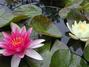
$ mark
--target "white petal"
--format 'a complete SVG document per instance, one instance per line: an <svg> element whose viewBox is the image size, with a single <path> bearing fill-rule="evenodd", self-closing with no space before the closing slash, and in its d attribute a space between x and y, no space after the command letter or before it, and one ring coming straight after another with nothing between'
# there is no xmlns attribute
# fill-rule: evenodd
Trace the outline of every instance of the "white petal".
<svg viewBox="0 0 89 67"><path fill-rule="evenodd" d="M66 23L67 26L70 31L72 32L72 30L68 23Z"/></svg>
<svg viewBox="0 0 89 67"><path fill-rule="evenodd" d="M0 54L3 54L4 50L5 49L1 49L0 52Z"/></svg>
<svg viewBox="0 0 89 67"><path fill-rule="evenodd" d="M74 24L75 27L77 25L77 21L75 21Z"/></svg>
<svg viewBox="0 0 89 67"><path fill-rule="evenodd" d="M19 67L19 64L21 60L21 58L17 57L19 56L14 55L11 60L11 67Z"/></svg>
<svg viewBox="0 0 89 67"><path fill-rule="evenodd" d="M83 21L84 24L86 24L86 21Z"/></svg>
<svg viewBox="0 0 89 67"><path fill-rule="evenodd" d="M38 47L36 48L43 46L45 44L40 44L46 40L43 39L39 39L32 41L32 42L29 46L29 48L35 48Z"/></svg>
<svg viewBox="0 0 89 67"><path fill-rule="evenodd" d="M32 46L29 48L38 48L43 46L45 44L40 44Z"/></svg>
<svg viewBox="0 0 89 67"><path fill-rule="evenodd" d="M78 40L79 38L74 35L70 33L69 32L69 36L71 36L71 38Z"/></svg>
<svg viewBox="0 0 89 67"><path fill-rule="evenodd" d="M79 39L82 41L87 41L89 39Z"/></svg>
<svg viewBox="0 0 89 67"><path fill-rule="evenodd" d="M81 22L83 21L79 21L79 24L83 23Z"/></svg>
<svg viewBox="0 0 89 67"><path fill-rule="evenodd" d="M34 59L38 60L42 60L44 59L40 56L41 55L34 50L30 49L29 49L26 51L26 55Z"/></svg>

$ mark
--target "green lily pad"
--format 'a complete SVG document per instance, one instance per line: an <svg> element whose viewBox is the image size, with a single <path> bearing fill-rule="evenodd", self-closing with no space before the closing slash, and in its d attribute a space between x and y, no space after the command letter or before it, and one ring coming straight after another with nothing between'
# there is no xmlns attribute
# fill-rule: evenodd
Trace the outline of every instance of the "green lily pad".
<svg viewBox="0 0 89 67"><path fill-rule="evenodd" d="M70 51L66 45L62 44L57 44L61 42L57 41L54 46L55 46L55 49L59 47L56 45L60 45L60 47L53 55L51 61L50 67L88 67L89 66L85 61L85 60L81 58L81 57L74 54L70 52Z"/></svg>
<svg viewBox="0 0 89 67"><path fill-rule="evenodd" d="M32 59L31 61L31 59L29 60L27 61L32 62L28 64L32 67L50 67L51 60L52 56L55 52L56 51L60 48L60 45L59 44L63 45L64 44L58 41L58 43L56 43L57 45L52 47L52 49L50 51L51 43L47 43L42 47L38 49L38 51L43 58L44 60L41 61L35 60ZM64 45L64 47L65 47L65 46ZM56 48L56 49L55 50L55 48Z"/></svg>
<svg viewBox="0 0 89 67"><path fill-rule="evenodd" d="M29 63L30 67L88 67L87 63L84 61L85 60L81 58L81 57L74 54L70 52L70 51L66 45L57 40L54 44L52 48L50 50L50 45L52 44L48 43L44 45L44 46L38 49L38 51L43 58L45 60L40 61L31 59L28 58L28 63L29 61L28 65Z"/></svg>
<svg viewBox="0 0 89 67"><path fill-rule="evenodd" d="M5 26L11 22L17 22L21 20L27 19L28 17L24 15L17 15L13 14L11 10L10 9L5 7L6 8L1 8L0 11L0 28L4 26Z"/></svg>
<svg viewBox="0 0 89 67"><path fill-rule="evenodd" d="M54 37L59 38L63 35L60 33L60 31L55 24L50 21L47 17L40 15L39 16L35 16L31 21L30 26L31 26L35 29L34 30L41 34Z"/></svg>
<svg viewBox="0 0 89 67"><path fill-rule="evenodd" d="M52 57L51 63L50 67L88 67L89 65L80 57L76 55L70 53L69 50L62 50L58 49L60 50L56 51Z"/></svg>
<svg viewBox="0 0 89 67"><path fill-rule="evenodd" d="M88 62L89 60L89 39L86 43L84 50L84 57Z"/></svg>
<svg viewBox="0 0 89 67"><path fill-rule="evenodd" d="M10 22L14 17L14 16L8 8L1 8L0 11L0 28L4 26Z"/></svg>
<svg viewBox="0 0 89 67"><path fill-rule="evenodd" d="M24 5L20 6L15 9L14 10L14 14L21 15L25 15L29 17L33 17L37 15L41 15L42 13L42 12L41 8L40 8L35 5L29 4Z"/></svg>
<svg viewBox="0 0 89 67"><path fill-rule="evenodd" d="M47 43L42 47L37 50L37 52L39 52L41 56L42 56L44 60L40 61L30 58L29 60L29 57L26 56L24 59L23 58L20 64L20 67L89 67L89 65L86 65L88 64L84 61L85 60L81 58L81 57L74 54L70 52L70 51L66 45L57 40L54 44L52 48L50 50L51 44L52 43ZM0 56L0 65L3 67L10 67L10 59L12 58L8 57L10 58L6 57Z"/></svg>
<svg viewBox="0 0 89 67"><path fill-rule="evenodd" d="M24 15L14 15L14 18L9 22L14 22L14 23L18 22L22 20L28 19L28 17Z"/></svg>
<svg viewBox="0 0 89 67"><path fill-rule="evenodd" d="M66 4L67 7L65 7L59 11L59 16L62 18L66 18L68 14L69 14L72 9L75 9L80 7L80 4L84 1L82 0L70 0L72 1L68 0Z"/></svg>

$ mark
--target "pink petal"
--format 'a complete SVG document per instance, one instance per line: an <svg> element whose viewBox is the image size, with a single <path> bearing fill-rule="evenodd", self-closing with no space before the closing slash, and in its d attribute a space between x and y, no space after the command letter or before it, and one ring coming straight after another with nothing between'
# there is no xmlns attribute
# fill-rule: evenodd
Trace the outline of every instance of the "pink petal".
<svg viewBox="0 0 89 67"><path fill-rule="evenodd" d="M28 31L28 33L30 36L32 32L32 28L31 27Z"/></svg>
<svg viewBox="0 0 89 67"><path fill-rule="evenodd" d="M5 49L3 53L4 56L9 56L14 54L15 53L9 50L7 50Z"/></svg>
<svg viewBox="0 0 89 67"><path fill-rule="evenodd" d="M44 59L40 56L41 55L34 50L30 49L29 49L26 51L26 55L37 60L42 60Z"/></svg>
<svg viewBox="0 0 89 67"><path fill-rule="evenodd" d="M1 49L0 52L0 54L3 54L4 50L5 49Z"/></svg>
<svg viewBox="0 0 89 67"><path fill-rule="evenodd" d="M21 29L21 33L26 33L26 27L24 25Z"/></svg>
<svg viewBox="0 0 89 67"><path fill-rule="evenodd" d="M11 67L19 67L19 64L21 60L21 58L17 57L19 56L14 55L11 60Z"/></svg>
<svg viewBox="0 0 89 67"><path fill-rule="evenodd" d="M17 57L24 58L25 53L19 53L15 55L19 56Z"/></svg>
<svg viewBox="0 0 89 67"><path fill-rule="evenodd" d="M15 23L11 23L11 26L12 32L19 31L20 31L20 27L16 24Z"/></svg>
<svg viewBox="0 0 89 67"><path fill-rule="evenodd" d="M9 34L5 32L2 32L3 36L6 38L10 37L9 36Z"/></svg>
<svg viewBox="0 0 89 67"><path fill-rule="evenodd" d="M0 42L0 48L4 48L5 46L4 42Z"/></svg>
<svg viewBox="0 0 89 67"><path fill-rule="evenodd" d="M29 48L37 48L43 46L45 44L40 44L46 40L43 39L39 39L32 41L32 42L29 46Z"/></svg>

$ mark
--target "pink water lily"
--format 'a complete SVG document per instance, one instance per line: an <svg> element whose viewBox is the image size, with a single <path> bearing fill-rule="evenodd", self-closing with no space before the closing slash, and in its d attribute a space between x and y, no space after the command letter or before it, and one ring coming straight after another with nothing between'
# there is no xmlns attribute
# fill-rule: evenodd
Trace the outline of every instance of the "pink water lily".
<svg viewBox="0 0 89 67"><path fill-rule="evenodd" d="M24 58L24 54L25 55L29 57L33 58L37 60L43 60L41 56L38 54L40 53L38 53L34 50L32 49L37 48L38 48L44 45L44 44L41 43L45 41L44 39L31 40L30 36L32 31L32 28L30 28L27 32L25 27L24 25L21 29L17 24L13 23L11 23L11 30L12 30L11 34L5 33L7 32L2 32L3 36L4 36L2 40L0 42L0 48L3 48L1 49L0 50L0 54L3 54L5 56L12 56L11 63L11 67L19 67L19 64L22 58Z"/></svg>

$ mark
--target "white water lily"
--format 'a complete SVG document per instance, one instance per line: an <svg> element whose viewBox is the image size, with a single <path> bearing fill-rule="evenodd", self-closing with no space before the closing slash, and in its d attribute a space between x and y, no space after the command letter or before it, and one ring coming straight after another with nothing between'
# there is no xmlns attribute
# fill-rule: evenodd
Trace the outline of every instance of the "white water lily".
<svg viewBox="0 0 89 67"><path fill-rule="evenodd" d="M70 26L67 22L67 27L68 27L71 33L68 34L72 37L72 38L77 40L80 39L82 41L87 41L89 37L89 24L87 23L86 22L86 21L81 22L83 21L79 21L79 23L76 22L76 20L72 26Z"/></svg>

